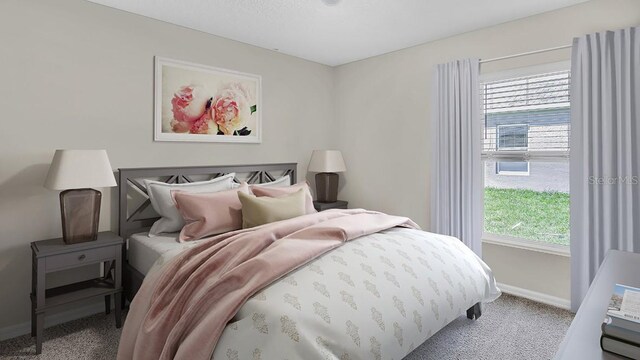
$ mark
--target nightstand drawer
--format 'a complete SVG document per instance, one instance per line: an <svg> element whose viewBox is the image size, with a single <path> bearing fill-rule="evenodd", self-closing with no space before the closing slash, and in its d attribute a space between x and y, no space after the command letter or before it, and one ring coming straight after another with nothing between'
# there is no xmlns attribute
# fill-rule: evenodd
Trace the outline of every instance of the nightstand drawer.
<svg viewBox="0 0 640 360"><path fill-rule="evenodd" d="M47 272L69 268L77 267L86 264L96 263L101 261L114 259L119 246L110 246L106 247L96 248L67 254L53 255L45 258L45 269Z"/></svg>

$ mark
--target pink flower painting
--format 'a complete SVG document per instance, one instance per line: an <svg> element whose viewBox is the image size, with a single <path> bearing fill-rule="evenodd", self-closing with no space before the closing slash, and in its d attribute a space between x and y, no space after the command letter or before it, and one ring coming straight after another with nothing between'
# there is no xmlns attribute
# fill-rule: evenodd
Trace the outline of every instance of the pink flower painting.
<svg viewBox="0 0 640 360"><path fill-rule="evenodd" d="M260 76L239 73L200 65L186 66L185 63L166 59L156 58L157 65L161 71L157 76L161 81L156 80L156 96L160 96L162 100L156 107L156 140L165 141L211 141L234 142L261 142L260 130L261 120L259 104Z"/></svg>

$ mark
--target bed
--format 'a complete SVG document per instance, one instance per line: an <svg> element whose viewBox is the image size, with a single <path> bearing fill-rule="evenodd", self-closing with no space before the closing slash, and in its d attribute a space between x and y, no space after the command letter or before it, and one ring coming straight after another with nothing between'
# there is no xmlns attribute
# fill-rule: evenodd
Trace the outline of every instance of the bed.
<svg viewBox="0 0 640 360"><path fill-rule="evenodd" d="M448 323L464 313L472 320L481 316L481 303L494 300L500 295L490 269L457 239L420 230L395 227L357 238L316 258L292 271L254 294L243 304L227 324L219 338L213 354L213 359L364 359L401 359ZM146 275L160 269L178 255L206 240L181 243L176 241L177 233L150 238L145 233L157 217L145 199L145 190L140 179L151 178L169 182L191 182L203 177L216 177L232 172L243 174L249 183L261 183L275 180L278 176L287 175L295 182L296 163L282 164L200 167L119 169L120 234L127 239L124 278L125 293L129 301L134 297Z"/></svg>

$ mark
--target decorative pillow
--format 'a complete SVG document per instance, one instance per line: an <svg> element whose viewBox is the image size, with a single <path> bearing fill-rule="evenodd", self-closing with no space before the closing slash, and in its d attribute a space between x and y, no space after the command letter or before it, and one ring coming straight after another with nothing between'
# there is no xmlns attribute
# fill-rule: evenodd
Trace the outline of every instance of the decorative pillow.
<svg viewBox="0 0 640 360"><path fill-rule="evenodd" d="M284 187L265 187L261 184L257 185L251 185L250 188L252 193L258 197L270 197L277 198L291 194L303 188L305 195L305 210L306 214L314 213L318 212L314 209L313 200L310 190L309 186L306 182L302 183Z"/></svg>
<svg viewBox="0 0 640 360"><path fill-rule="evenodd" d="M296 192L279 198L262 197L258 197L240 192L238 192L239 199L242 204L242 228L248 228L253 227L273 222L284 220L298 216L305 215L305 194L303 188Z"/></svg>
<svg viewBox="0 0 640 360"><path fill-rule="evenodd" d="M178 190L172 190L171 193L185 224L180 233L179 240L184 241L197 240L209 235L215 235L230 231L237 230L242 228L242 205L238 196L239 191L249 195L249 188L247 184L243 183L236 189L221 191L213 193L190 193Z"/></svg>
<svg viewBox="0 0 640 360"><path fill-rule="evenodd" d="M150 237L165 233L177 232L181 230L184 225L184 221L178 211L171 195L171 190L178 190L195 193L214 192L232 189L232 183L236 173L232 173L207 181L179 184L168 184L163 182L148 180L143 181L147 189L151 204L154 209L161 217L152 226L149 232Z"/></svg>

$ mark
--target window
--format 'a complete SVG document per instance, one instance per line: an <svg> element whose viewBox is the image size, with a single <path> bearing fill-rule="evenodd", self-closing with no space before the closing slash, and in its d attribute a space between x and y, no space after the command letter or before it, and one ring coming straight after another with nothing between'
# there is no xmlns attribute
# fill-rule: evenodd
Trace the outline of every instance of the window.
<svg viewBox="0 0 640 360"><path fill-rule="evenodd" d="M566 247L569 243L569 166L568 162L570 119L569 93L570 75L568 71L542 72L526 76L513 76L492 81L485 81L481 86L483 115L482 120L485 199L484 204L484 223L485 239L515 243L527 243L534 246Z"/></svg>
<svg viewBox="0 0 640 360"><path fill-rule="evenodd" d="M496 174L501 175L508 175L525 176L529 175L529 161L496 161Z"/></svg>
<svg viewBox="0 0 640 360"><path fill-rule="evenodd" d="M498 150L511 150L526 149L528 148L529 126L525 124L517 124L515 125L497 125L497 144Z"/></svg>

